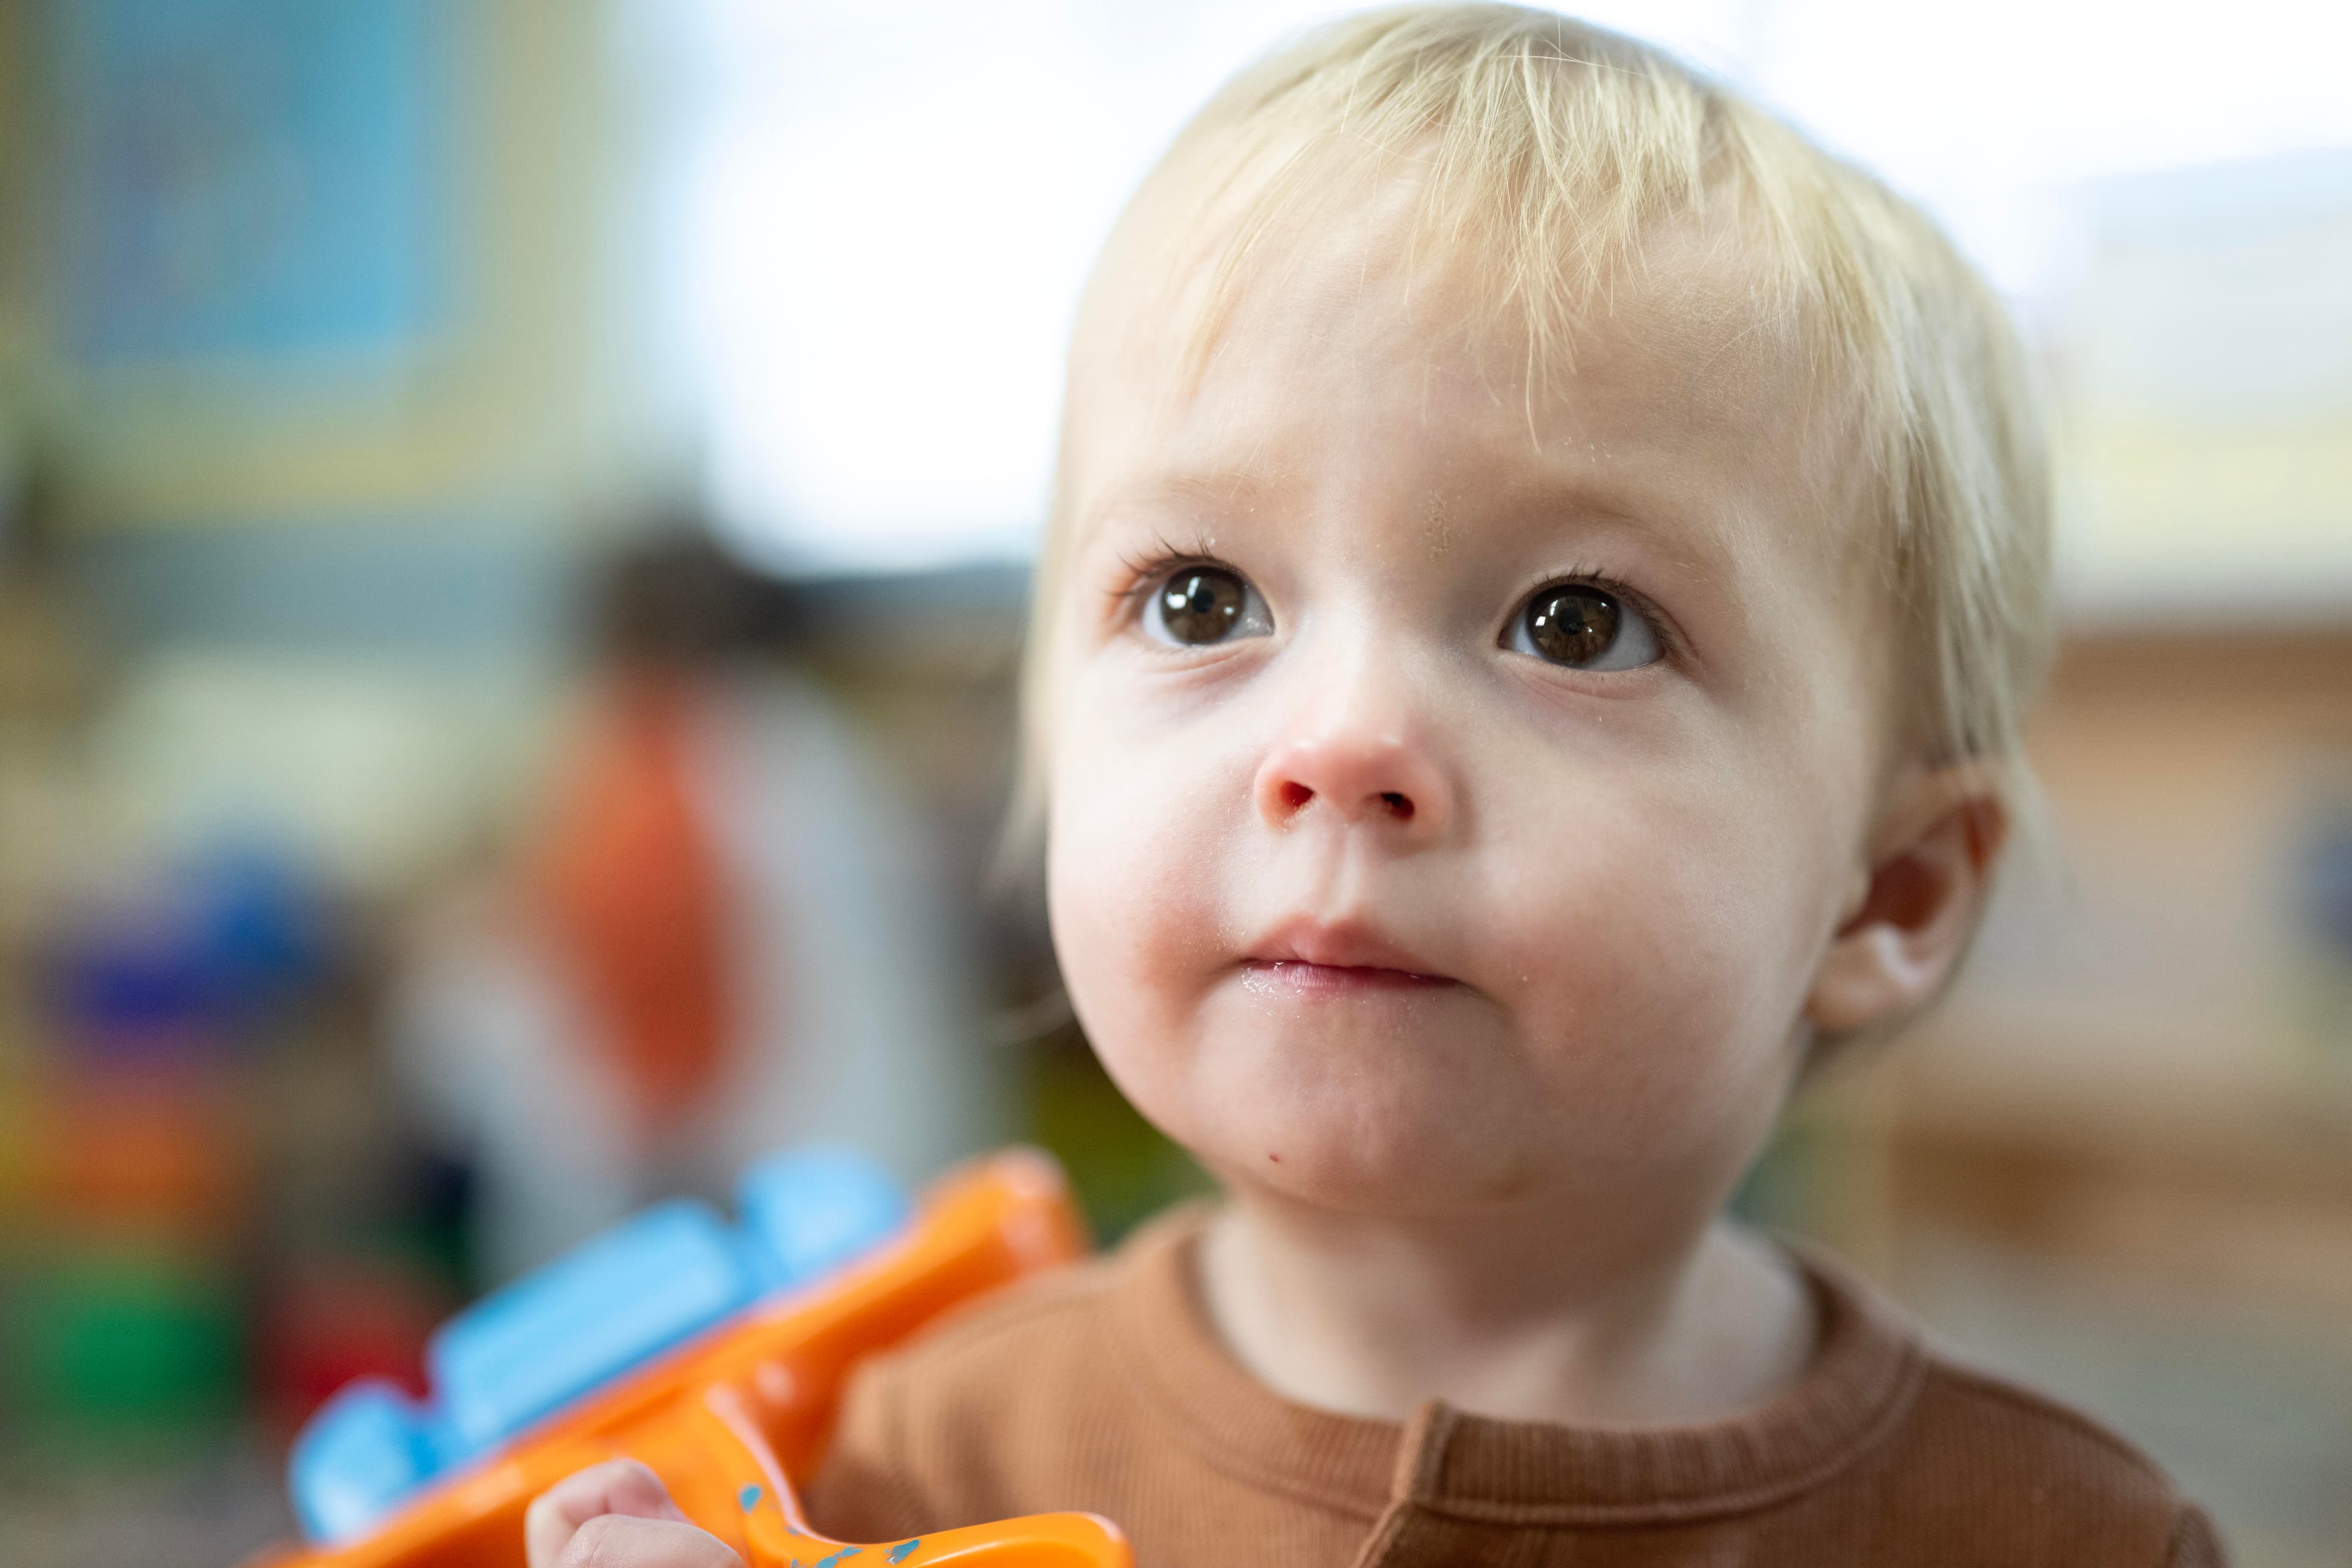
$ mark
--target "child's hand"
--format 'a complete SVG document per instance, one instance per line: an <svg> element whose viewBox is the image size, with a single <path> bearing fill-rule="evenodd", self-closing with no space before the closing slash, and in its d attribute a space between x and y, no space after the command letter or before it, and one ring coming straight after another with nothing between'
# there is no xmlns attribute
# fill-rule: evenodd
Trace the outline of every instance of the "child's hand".
<svg viewBox="0 0 2352 1568"><path fill-rule="evenodd" d="M529 1568L743 1568L740 1558L721 1542L688 1521L652 1469L632 1459L614 1459L581 1470L549 1489L531 1503L524 1520Z"/></svg>

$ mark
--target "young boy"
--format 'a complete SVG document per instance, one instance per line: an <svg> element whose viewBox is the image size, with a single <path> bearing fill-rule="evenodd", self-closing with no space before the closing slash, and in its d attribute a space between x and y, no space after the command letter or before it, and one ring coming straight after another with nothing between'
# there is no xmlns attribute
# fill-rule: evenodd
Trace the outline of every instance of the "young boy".
<svg viewBox="0 0 2352 1568"><path fill-rule="evenodd" d="M1840 1268L1741 1232L1720 1211L1798 1079L1830 1049L1890 1029L1934 998L1963 956L2023 784L2017 721L2046 646L2048 521L2040 439L2000 310L1926 220L1874 183L1656 51L1553 16L1477 6L1400 9L1346 20L1247 71L1205 109L1148 182L1106 250L1076 332L1057 503L1039 578L1025 733L1058 953L1077 1016L1123 1091L1223 1182L1223 1204L1167 1217L1108 1258L983 1304L859 1374L808 1503L820 1528L864 1541L1045 1510L1093 1510L1123 1526L1141 1563L2215 1564L2213 1532L2147 1460L2080 1415L1948 1361ZM549 1494L533 1514L535 1563L730 1563L639 1471L601 1466Z"/></svg>

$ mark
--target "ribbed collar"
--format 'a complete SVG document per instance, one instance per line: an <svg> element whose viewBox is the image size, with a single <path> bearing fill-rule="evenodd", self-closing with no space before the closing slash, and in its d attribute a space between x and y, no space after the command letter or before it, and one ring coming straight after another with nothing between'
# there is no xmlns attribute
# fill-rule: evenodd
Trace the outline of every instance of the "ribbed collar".
<svg viewBox="0 0 2352 1568"><path fill-rule="evenodd" d="M1398 1500L1455 1517L1520 1525L1666 1521L1751 1509L1811 1489L1850 1464L1892 1431L1915 1394L1926 1366L1914 1332L1846 1271L1808 1250L1795 1253L1821 1309L1822 1342L1804 1376L1764 1405L1702 1426L1586 1427L1480 1416L1433 1401L1405 1425L1311 1409L1289 1402L1261 1384L1224 1346L1210 1321L1198 1280L1197 1243L1213 1209L1194 1205L1164 1217L1128 1242L1114 1289L1122 1362L1140 1394L1158 1403L1202 1459L1250 1484L1370 1521Z"/></svg>

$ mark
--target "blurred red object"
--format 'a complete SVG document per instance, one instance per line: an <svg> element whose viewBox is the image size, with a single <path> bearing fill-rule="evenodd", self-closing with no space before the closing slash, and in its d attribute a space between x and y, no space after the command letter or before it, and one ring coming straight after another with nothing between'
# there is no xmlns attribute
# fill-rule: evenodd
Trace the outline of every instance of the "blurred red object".
<svg viewBox="0 0 2352 1568"><path fill-rule="evenodd" d="M383 1377L421 1398L427 1388L424 1352L435 1327L460 1305L454 1292L425 1268L391 1257L320 1257L300 1258L283 1270L264 1295L256 1352L257 1370L266 1409L288 1436L343 1385L361 1377Z"/></svg>
<svg viewBox="0 0 2352 1568"><path fill-rule="evenodd" d="M723 882L716 851L692 787L693 690L687 677L649 673L623 676L607 684L583 733L560 763L543 828L525 856L524 901L613 1052L614 1068L646 1131L665 1131L696 1103L714 1079L729 1032Z"/></svg>

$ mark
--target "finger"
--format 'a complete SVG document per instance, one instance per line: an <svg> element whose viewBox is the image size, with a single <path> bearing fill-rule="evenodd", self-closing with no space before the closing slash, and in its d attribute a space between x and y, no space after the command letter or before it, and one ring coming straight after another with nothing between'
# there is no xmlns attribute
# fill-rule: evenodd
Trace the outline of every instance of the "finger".
<svg viewBox="0 0 2352 1568"><path fill-rule="evenodd" d="M657 1476L647 1467L634 1459L619 1458L589 1467L568 1477L532 1501L525 1516L525 1539L529 1568L551 1568L579 1529L591 1520L607 1514L683 1522L685 1519Z"/></svg>
<svg viewBox="0 0 2352 1568"><path fill-rule="evenodd" d="M608 1513L592 1518L579 1527L555 1563L555 1568L744 1568L740 1556L715 1537L687 1522Z"/></svg>

